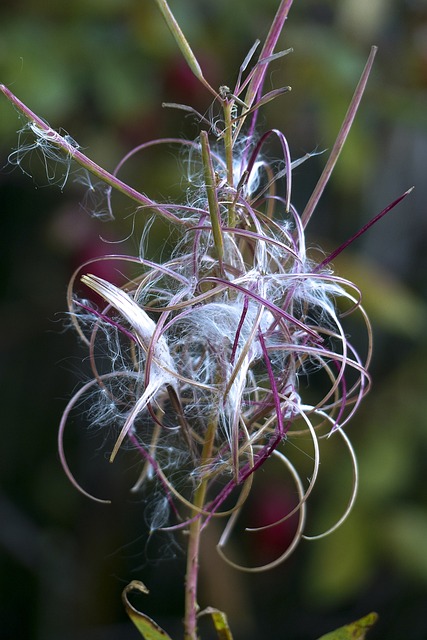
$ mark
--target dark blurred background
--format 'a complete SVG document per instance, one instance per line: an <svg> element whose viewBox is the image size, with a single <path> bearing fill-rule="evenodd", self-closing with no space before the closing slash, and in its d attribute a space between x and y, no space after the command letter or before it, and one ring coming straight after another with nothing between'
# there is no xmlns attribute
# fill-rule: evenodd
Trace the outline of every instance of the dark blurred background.
<svg viewBox="0 0 427 640"><path fill-rule="evenodd" d="M201 603L227 609L237 640L259 638L311 640L374 609L381 616L371 640L421 640L427 637L427 403L426 380L427 152L427 4L425 0L295 0L280 44L294 49L294 53L272 64L266 88L292 85L292 92L264 108L262 125L280 128L287 135L293 158L332 146L372 43L380 48L355 125L308 231L309 242L331 251L411 185L417 188L404 202L335 261L337 272L359 284L375 329L374 388L349 429L360 462L361 484L357 505L345 525L332 536L315 543L303 542L287 564L264 575L235 574L215 558L215 530L204 563L211 583L202 590ZM43 163L33 150L23 165L32 178L7 163L24 122L2 96L0 100L1 347L0 632L1 640L134 640L139 636L123 613L119 593L131 578L143 579L152 595L136 603L158 620L174 638L180 637L184 557L179 544L162 535L147 539L143 500L129 495L129 467L119 462L110 470L93 435L70 428L66 447L76 476L93 492L112 499L111 507L89 502L70 485L59 464L56 446L57 426L65 403L84 378L85 358L72 331L64 331L65 291L71 272L83 260L110 252L138 251L138 229L132 238L133 208L119 199L115 202L116 222L102 223L84 211L102 205L85 201L85 189L74 181L73 166L66 186L49 185ZM211 99L190 74L152 0L78 0L54 3L49 0L3 0L0 11L0 79L38 114L76 139L89 156L111 170L126 152L140 142L166 135L197 137L197 126L184 113L161 108L162 101L186 103L206 113ZM233 85L240 63L257 37L264 38L279 0L177 0L170 2L212 85ZM344 506L349 488L348 462L338 441L323 454L321 485L309 512L311 533L328 527ZM152 197L179 197L181 157L169 148L136 159L123 175ZM326 159L325 153L300 166L294 173L294 203L302 211ZM260 487L261 504L281 502L280 480ZM242 542L248 563L257 562L259 549Z"/></svg>

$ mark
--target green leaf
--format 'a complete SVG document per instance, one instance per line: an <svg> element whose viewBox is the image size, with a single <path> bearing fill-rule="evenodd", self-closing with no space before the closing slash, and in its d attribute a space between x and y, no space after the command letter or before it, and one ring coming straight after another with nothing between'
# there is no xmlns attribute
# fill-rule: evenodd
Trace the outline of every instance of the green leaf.
<svg viewBox="0 0 427 640"><path fill-rule="evenodd" d="M212 607L208 607L198 614L200 617L206 615L210 615L217 633L219 640L233 640L226 615L226 614Z"/></svg>
<svg viewBox="0 0 427 640"><path fill-rule="evenodd" d="M364 640L369 629L374 625L378 618L378 616L374 611L366 616L357 621L353 622L325 635L317 640Z"/></svg>
<svg viewBox="0 0 427 640"><path fill-rule="evenodd" d="M148 595L148 590L142 582L134 580L130 582L122 592L122 599L127 613L134 624L142 636L147 640L171 640L170 636L150 618L133 607L128 600L128 593L132 591L138 591Z"/></svg>

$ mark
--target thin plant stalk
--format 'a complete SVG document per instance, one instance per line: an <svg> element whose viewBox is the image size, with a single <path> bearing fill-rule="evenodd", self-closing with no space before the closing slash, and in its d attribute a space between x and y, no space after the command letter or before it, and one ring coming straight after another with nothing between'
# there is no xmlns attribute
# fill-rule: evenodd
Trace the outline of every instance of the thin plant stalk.
<svg viewBox="0 0 427 640"><path fill-rule="evenodd" d="M189 536L187 556L186 584L185 593L185 616L184 621L185 633L184 640L197 640L197 615L198 611L197 594L199 566L200 541L202 522L202 517L200 511L204 505L206 497L208 482L208 476L202 478L200 483L194 494L194 507L191 517L192 520L189 526ZM202 465L208 463L211 458L213 453L215 436L217 428L217 420L211 420L208 427L202 451L201 460Z"/></svg>
<svg viewBox="0 0 427 640"><path fill-rule="evenodd" d="M164 207L156 203L148 197L125 183L96 163L83 153L79 149L78 145L76 146L69 141L38 116L18 98L4 85L0 83L0 90L6 97L34 126L34 133L38 138L42 138L46 143L63 151L65 155L70 157L90 173L95 176L114 189L120 192L143 207L149 207L158 214L171 222L183 224L184 223Z"/></svg>

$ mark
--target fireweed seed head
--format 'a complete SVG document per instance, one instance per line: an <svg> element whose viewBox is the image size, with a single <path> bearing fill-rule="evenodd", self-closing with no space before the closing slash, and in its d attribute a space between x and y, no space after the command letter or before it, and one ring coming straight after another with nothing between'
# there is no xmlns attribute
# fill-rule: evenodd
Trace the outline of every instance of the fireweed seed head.
<svg viewBox="0 0 427 640"><path fill-rule="evenodd" d="M107 306L98 309L70 296L72 315L88 345L94 378L85 391L90 398L87 418L93 425L114 427L115 437L110 453L112 461L120 449L137 449L144 465L133 490L147 488L161 500L163 529L168 509L171 529L187 526L194 494L201 481L208 481L208 498L197 512L207 525L210 518L224 513L233 517L220 544L221 554L237 513L248 495L254 472L273 456L282 463L297 486L300 518L295 541L302 537L306 502L316 480L320 457L318 439L337 431L349 447L355 470L355 460L348 440L341 432L370 386L366 365L350 342L338 312L360 313L370 335L369 323L360 304L360 293L353 283L334 275L328 263L320 267L307 254L304 229L296 209L274 191L276 174L265 158L261 161L249 154L240 176L249 175L248 162L259 175L245 191L222 177L214 188L223 250L220 262L205 185L194 186L194 205L186 190L185 220L192 223L182 229L181 238L168 261L154 262L141 257L109 256L104 259L131 262L141 273L121 288L93 275L83 275L80 281L104 299ZM286 454L286 443L307 433L312 441L313 470L306 487ZM310 389L310 401L303 396L307 380L313 373L324 378L317 398ZM212 148L211 161L218 175L224 164L220 145ZM64 413L61 433L75 404L81 404L80 391ZM203 165L201 145L188 145L194 165L197 151ZM208 458L203 453L208 433L213 441ZM279 177L289 184L288 170L278 169ZM229 226L229 207L234 207L235 225ZM241 490L230 508L230 496ZM105 372L105 357L109 353L109 366ZM159 511L152 508L157 524ZM96 363L101 353L103 366ZM289 548L278 560L288 556Z"/></svg>
<svg viewBox="0 0 427 640"><path fill-rule="evenodd" d="M202 517L205 526L213 516L232 516L218 547L221 554L239 512L248 495L255 472L272 456L281 462L295 484L299 501L293 512L299 512L299 522L293 542L275 562L253 570L268 568L286 558L304 533L306 502L316 482L320 458L319 439L337 431L349 448L355 483L343 519L353 504L357 482L357 466L350 444L342 430L369 388L368 364L371 346L364 361L353 347L342 324L340 313L360 313L370 338L370 329L356 285L335 275L327 261L318 265L307 251L304 225L291 202L291 168L308 158L292 161L285 136L276 130L234 141L228 161L223 139L183 141L191 169L182 204L160 203L155 207L181 218L180 238L167 261L148 261L144 245L139 256L107 256L103 258L136 265L141 273L119 287L93 275L82 275L81 282L104 300L106 307L97 309L70 294L70 310L81 335L87 343L94 377L83 393L89 398L88 422L116 433L110 451L111 462L122 448L138 450L143 466L133 490L147 489L162 503L161 515L151 504L152 527L176 529L188 526L189 518ZM313 467L306 487L286 454L286 444L306 434L311 438ZM64 427L75 406L81 406L83 392L78 392L66 409L61 426L60 449L64 465L72 481L78 485L66 463L62 441ZM284 156L270 163L264 153L264 143L271 135L278 138ZM194 507L194 495L201 482L209 483L205 504ZM306 379L323 376L322 383L305 398ZM149 225L143 242L150 244ZM207 437L213 442L206 456Z"/></svg>
<svg viewBox="0 0 427 640"><path fill-rule="evenodd" d="M306 504L316 482L320 461L319 440L339 436L347 447L353 470L353 487L346 510L331 531L345 519L353 504L358 482L356 458L344 429L370 387L368 369L372 347L371 330L357 286L333 273L331 259L404 197L405 193L320 263L306 247L306 228L339 155L360 102L376 51L371 53L321 177L301 216L292 204L292 170L313 153L293 161L285 135L277 129L257 132L258 108L289 90L288 86L262 94L262 87L269 62L289 52L273 52L292 1L281 2L257 62L247 71L258 45L253 46L239 71L236 87L214 90L206 80L188 44L164 2L161 8L193 73L213 96L219 111L210 120L185 105L172 105L193 114L205 128L196 140L167 139L145 142L128 153L111 174L88 158L70 138L53 130L1 84L0 90L29 120L29 130L36 138L11 154L10 162L20 165L23 154L37 148L54 161L65 156L64 186L72 160L80 166L81 181L92 191L105 194L106 204L95 207L112 217L111 190L116 189L138 205L137 214L148 220L141 240L139 256L112 255L99 258L132 267L133 277L119 286L91 274L92 260L73 273L68 292L69 314L87 350L93 376L72 398L64 411L59 432L59 453L68 478L85 494L68 465L64 450L64 430L74 412L86 416L89 425L107 431L110 461L129 448L138 453L142 468L133 488L155 495L160 508L150 505L151 528L183 529L199 518L205 527L213 517L229 517L218 547L221 555L241 509L250 493L255 472L271 458L278 461L294 483L298 500L296 506L277 521L258 528L269 528L298 513L298 523L292 543L274 562L251 570L270 568L286 558L301 538L314 538L304 534ZM181 203L158 202L121 181L118 175L124 163L159 144L179 145L188 158ZM176 243L168 260L148 260L152 216L159 216L174 226ZM309 437L312 466L307 482L302 480L288 453L293 442ZM366 330L366 349L363 356L351 342L345 324L351 314L358 314ZM80 277L83 285L103 301L97 307L77 295L75 286ZM270 139L275 139L282 154L270 162L265 146ZM200 486L207 488L200 503Z"/></svg>

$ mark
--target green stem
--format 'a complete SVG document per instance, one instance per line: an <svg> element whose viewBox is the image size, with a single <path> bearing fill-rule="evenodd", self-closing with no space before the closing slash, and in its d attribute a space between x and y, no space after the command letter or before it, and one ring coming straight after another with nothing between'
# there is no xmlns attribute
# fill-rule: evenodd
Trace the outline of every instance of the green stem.
<svg viewBox="0 0 427 640"><path fill-rule="evenodd" d="M200 137L202 152L202 160L203 164L205 185L207 196L213 237L219 263L222 270L222 262L224 251L224 246L221 225L221 215L217 196L215 180L215 175L212 163L212 158L209 143L207 131L202 131Z"/></svg>
<svg viewBox="0 0 427 640"><path fill-rule="evenodd" d="M208 478L203 478L194 495L194 508L190 516L193 520L190 525L187 558L186 584L185 599L185 631L184 640L198 640L197 629L197 615L198 611L197 596L200 542L202 519L200 512L205 503L208 482ZM208 426L206 437L203 447L201 458L201 467L211 459L213 450L214 442L217 426L216 420L212 420Z"/></svg>
<svg viewBox="0 0 427 640"><path fill-rule="evenodd" d="M233 103L225 99L223 105L225 125L224 132L224 147L227 172L227 180L228 184L232 189L234 186L233 155L233 137L232 114L232 109ZM235 205L233 200L229 205L228 212L228 226L232 229L235 225Z"/></svg>

